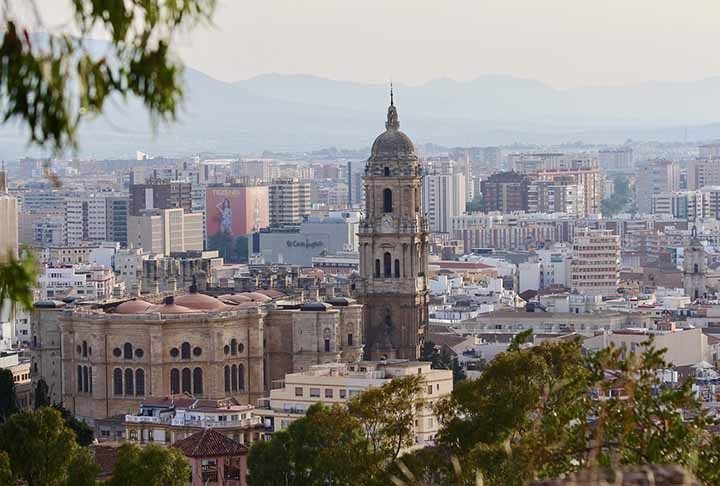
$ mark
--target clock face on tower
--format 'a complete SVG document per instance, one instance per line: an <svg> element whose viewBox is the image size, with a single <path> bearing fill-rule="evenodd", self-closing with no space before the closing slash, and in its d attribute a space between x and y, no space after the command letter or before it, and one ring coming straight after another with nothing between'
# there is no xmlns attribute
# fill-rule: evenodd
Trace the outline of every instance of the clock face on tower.
<svg viewBox="0 0 720 486"><path fill-rule="evenodd" d="M389 231L393 229L394 223L394 219L392 215L388 213L387 213L383 215L382 220L381 228L383 232Z"/></svg>

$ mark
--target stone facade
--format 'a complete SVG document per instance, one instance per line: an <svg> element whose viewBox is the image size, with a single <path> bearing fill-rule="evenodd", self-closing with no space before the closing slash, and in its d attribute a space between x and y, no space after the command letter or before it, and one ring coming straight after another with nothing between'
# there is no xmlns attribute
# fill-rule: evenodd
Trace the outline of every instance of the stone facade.
<svg viewBox="0 0 720 486"><path fill-rule="evenodd" d="M371 156L366 164L365 177L366 211L359 230L360 273L361 277L357 290L360 301L365 305L365 355L366 359L395 358L414 359L418 357L428 319L428 224L421 210L422 190L422 168L409 137L400 131L396 108L391 99L385 132L379 135L373 144Z"/></svg>

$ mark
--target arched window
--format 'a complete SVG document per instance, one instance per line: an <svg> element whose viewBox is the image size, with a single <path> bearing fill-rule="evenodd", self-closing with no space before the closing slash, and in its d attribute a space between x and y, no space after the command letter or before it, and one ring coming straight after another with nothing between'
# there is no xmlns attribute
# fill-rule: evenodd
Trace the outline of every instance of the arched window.
<svg viewBox="0 0 720 486"><path fill-rule="evenodd" d="M392 190L388 188L383 190L383 208L385 213L393 212L393 199Z"/></svg>
<svg viewBox="0 0 720 486"><path fill-rule="evenodd" d="M183 392L191 393L192 392L191 387L191 372L190 368L183 368L182 371L182 378L181 383Z"/></svg>
<svg viewBox="0 0 720 486"><path fill-rule="evenodd" d="M386 166L385 168L384 166L384 170L383 173L385 177L390 176L390 168Z"/></svg>
<svg viewBox="0 0 720 486"><path fill-rule="evenodd" d="M178 368L172 368L170 374L170 388L171 394L180 394L180 374Z"/></svg>
<svg viewBox="0 0 720 486"><path fill-rule="evenodd" d="M236 355L237 353L237 340L233 338L231 341L230 346L230 351L232 355Z"/></svg>
<svg viewBox="0 0 720 486"><path fill-rule="evenodd" d="M384 255L384 277L391 277L392 273L392 263L391 265L392 260L391 255L389 252L385 252Z"/></svg>
<svg viewBox="0 0 720 486"><path fill-rule="evenodd" d="M400 263L399 259L395 259L394 264L394 276L395 278L399 278L400 276Z"/></svg>
<svg viewBox="0 0 720 486"><path fill-rule="evenodd" d="M698 263L695 263L694 266L694 273L699 273L699 267Z"/></svg>
<svg viewBox="0 0 720 486"><path fill-rule="evenodd" d="M199 395L203 394L203 381L202 370L199 366L193 369L193 392L195 395Z"/></svg>
<svg viewBox="0 0 720 486"><path fill-rule="evenodd" d="M144 376L144 369L137 369L135 375L135 394L139 396L145 395Z"/></svg>
<svg viewBox="0 0 720 486"><path fill-rule="evenodd" d="M82 391L86 393L89 392L89 386L90 388L89 381L89 371L87 366L83 366L83 387Z"/></svg>
<svg viewBox="0 0 720 486"><path fill-rule="evenodd" d="M190 359L190 353L191 347L189 343L188 342L184 342L181 346L181 359Z"/></svg>
<svg viewBox="0 0 720 486"><path fill-rule="evenodd" d="M83 357L87 357L88 355L88 350L87 341L83 341L82 344L82 355Z"/></svg>
<svg viewBox="0 0 720 486"><path fill-rule="evenodd" d="M77 368L77 389L78 393L83 391L82 384L82 366L78 365Z"/></svg>
<svg viewBox="0 0 720 486"><path fill-rule="evenodd" d="M231 368L232 391L237 391L237 379L238 375L237 370L237 366L233 364Z"/></svg>
<svg viewBox="0 0 720 486"><path fill-rule="evenodd" d="M113 372L113 385L114 395L122 395L123 388L122 381L122 370L119 368L115 368Z"/></svg>
<svg viewBox="0 0 720 486"><path fill-rule="evenodd" d="M125 395L130 396L134 395L134 374L132 368L126 368L124 377L125 381Z"/></svg>
<svg viewBox="0 0 720 486"><path fill-rule="evenodd" d="M245 380L244 365L239 363L238 368L238 388L241 392L245 390Z"/></svg>
<svg viewBox="0 0 720 486"><path fill-rule="evenodd" d="M381 273L380 272L380 261L381 260L377 259L375 261L375 277L380 277Z"/></svg>
<svg viewBox="0 0 720 486"><path fill-rule="evenodd" d="M89 373L89 392L92 393L93 391L93 386L92 367L90 366L88 367Z"/></svg>
<svg viewBox="0 0 720 486"><path fill-rule="evenodd" d="M352 333L348 333L347 338L347 345L349 346L353 346L353 335Z"/></svg>
<svg viewBox="0 0 720 486"><path fill-rule="evenodd" d="M123 347L123 355L124 359L129 360L127 359L132 359L133 354L132 351L132 345L129 343L125 343Z"/></svg>
<svg viewBox="0 0 720 486"><path fill-rule="evenodd" d="M225 392L230 392L230 368L227 364L224 368L224 386Z"/></svg>

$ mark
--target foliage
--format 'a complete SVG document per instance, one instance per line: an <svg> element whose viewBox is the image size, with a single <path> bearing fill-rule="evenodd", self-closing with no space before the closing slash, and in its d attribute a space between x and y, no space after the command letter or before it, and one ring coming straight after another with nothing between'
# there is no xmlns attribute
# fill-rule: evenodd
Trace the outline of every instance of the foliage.
<svg viewBox="0 0 720 486"><path fill-rule="evenodd" d="M25 411L14 414L5 425L0 428L0 446L7 455L13 480L31 486L74 486L93 485L99 469L95 464L88 450L80 447L77 443L73 432L65 426L59 412L51 408L43 408L33 411Z"/></svg>
<svg viewBox="0 0 720 486"><path fill-rule="evenodd" d="M451 356L446 347L442 347L439 353L434 343L430 341L425 341L421 350L420 361L430 361L433 369L438 369L453 370L453 382L455 383L466 378L466 374L459 362L458 358Z"/></svg>
<svg viewBox="0 0 720 486"><path fill-rule="evenodd" d="M46 381L42 378L38 380L38 381L34 391L34 408L37 409L43 407L51 406L51 402L49 394L49 388Z"/></svg>
<svg viewBox="0 0 720 486"><path fill-rule="evenodd" d="M4 369L0 369L0 423L6 422L11 416L19 411L13 375L10 369L2 368Z"/></svg>
<svg viewBox="0 0 720 486"><path fill-rule="evenodd" d="M602 213L607 217L611 216L620 212L625 211L632 210L631 206L633 201L633 193L630 187L630 183L627 177L621 174L617 174L614 179L614 193L609 197L603 200L602 205Z"/></svg>
<svg viewBox="0 0 720 486"><path fill-rule="evenodd" d="M65 423L65 426L72 430L75 434L77 443L84 447L88 446L93 442L94 436L94 430L88 425L86 421L77 419L70 411L59 404L57 404L52 407L59 411Z"/></svg>
<svg viewBox="0 0 720 486"><path fill-rule="evenodd" d="M23 25L20 16L6 3L4 9L5 33L0 44L0 95L4 101L1 109L4 122L14 120L28 128L30 142L42 147L49 146L58 151L68 146L77 147L77 130L83 120L101 113L111 97L137 96L144 104L154 122L175 120L182 97L182 65L172 55L169 47L176 33L209 21L217 0L193 0L164 2L141 0L72 0L73 19L63 32L54 31L46 37L30 35L31 31L49 31L34 4L34 25ZM107 34L109 41L103 53L94 52L86 38L99 32Z"/></svg>
<svg viewBox="0 0 720 486"><path fill-rule="evenodd" d="M465 212L469 213L476 212L483 212L485 207L482 195L482 193L478 193L474 195L473 200L466 203L466 207Z"/></svg>
<svg viewBox="0 0 720 486"><path fill-rule="evenodd" d="M305 417L295 421L289 425L286 431L277 432L270 441L257 443L251 449L248 461L249 477L249 486L268 485L318 485L355 485L358 477L365 473L365 455L362 451L367 450L367 442L357 419L348 414L346 409L338 405L331 407L315 404L309 408Z"/></svg>
<svg viewBox="0 0 720 486"><path fill-rule="evenodd" d="M10 485L12 481L12 471L10 465L9 457L7 453L0 450L0 484L6 485Z"/></svg>
<svg viewBox="0 0 720 486"><path fill-rule="evenodd" d="M37 280L38 268L36 260L31 251L25 251L22 259L18 259L9 251L6 257L0 264L0 302L9 301L18 304L26 309L31 309L33 302L33 294L32 290L35 285Z"/></svg>
<svg viewBox="0 0 720 486"><path fill-rule="evenodd" d="M112 479L108 482L109 486L183 486L187 484L190 473L190 464L179 449L167 448L153 444L142 448L136 444L125 443L118 449L118 459L114 469Z"/></svg>

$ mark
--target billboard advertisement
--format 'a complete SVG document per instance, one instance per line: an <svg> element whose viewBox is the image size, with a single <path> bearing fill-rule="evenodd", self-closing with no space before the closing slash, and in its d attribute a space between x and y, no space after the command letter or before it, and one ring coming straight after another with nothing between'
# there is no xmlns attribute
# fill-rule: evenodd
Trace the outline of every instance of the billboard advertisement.
<svg viewBox="0 0 720 486"><path fill-rule="evenodd" d="M207 233L208 238L224 231L233 237L250 234L269 225L269 194L267 186L209 186L206 191Z"/></svg>

